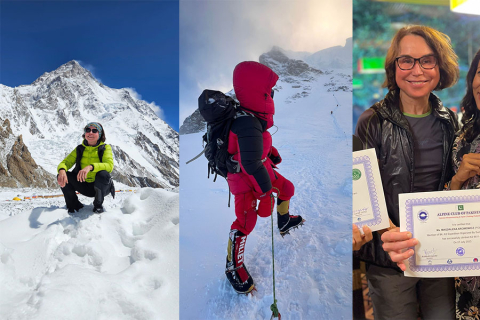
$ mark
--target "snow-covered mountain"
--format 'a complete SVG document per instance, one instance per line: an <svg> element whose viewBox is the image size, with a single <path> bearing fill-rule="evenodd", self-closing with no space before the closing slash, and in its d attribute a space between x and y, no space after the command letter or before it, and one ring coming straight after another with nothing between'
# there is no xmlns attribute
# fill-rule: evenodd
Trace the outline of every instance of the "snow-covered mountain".
<svg viewBox="0 0 480 320"><path fill-rule="evenodd" d="M103 124L106 135L106 142L114 148L115 167L112 175L115 180L131 186L147 186L168 188L178 186L179 180L179 148L178 133L157 116L153 105L135 98L128 89L115 89L107 87L94 78L92 74L75 61L71 61L50 72L46 72L31 84L13 88L0 84L0 121L9 120L10 126L15 136L21 135L33 158L41 166L51 173L55 174L57 165L82 141L82 130L85 124L91 121L97 121ZM6 155L2 155L2 162Z"/></svg>
<svg viewBox="0 0 480 320"><path fill-rule="evenodd" d="M288 92L286 99L280 103L289 104L299 99L308 97L312 91L312 85L321 81L323 86L330 92L342 91L351 92L351 85L352 81L351 72L351 38L349 38L345 47L334 47L322 50L313 54L309 54L304 52L298 52L288 51L275 46L268 52L263 54L259 58L259 62L269 67L279 75L279 80L274 88L276 92L284 91ZM203 118L197 109L193 114L186 118L180 128L180 134L186 134L200 132L206 130L206 124ZM345 60L349 54L350 64L338 62ZM274 99L276 106L279 99ZM235 96L232 90L229 94ZM305 60L296 59L300 57ZM325 63L330 60L330 64ZM305 61L312 61L308 63Z"/></svg>

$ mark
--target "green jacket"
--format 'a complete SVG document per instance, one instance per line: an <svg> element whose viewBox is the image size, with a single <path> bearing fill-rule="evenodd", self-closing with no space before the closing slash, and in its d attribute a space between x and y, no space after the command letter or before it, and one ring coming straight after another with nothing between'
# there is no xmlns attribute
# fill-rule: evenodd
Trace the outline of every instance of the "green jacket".
<svg viewBox="0 0 480 320"><path fill-rule="evenodd" d="M111 173L114 167L112 150L110 145L106 144L104 153L101 163L98 154L98 147L105 143L100 141L100 144L96 146L87 146L83 141L82 144L85 148L82 156L81 163L81 167L82 169L89 165L93 165L94 169L86 174L86 182L90 183L95 181L95 177L97 172L104 170ZM76 148L57 166L57 173L62 169L66 171L76 164L76 160Z"/></svg>

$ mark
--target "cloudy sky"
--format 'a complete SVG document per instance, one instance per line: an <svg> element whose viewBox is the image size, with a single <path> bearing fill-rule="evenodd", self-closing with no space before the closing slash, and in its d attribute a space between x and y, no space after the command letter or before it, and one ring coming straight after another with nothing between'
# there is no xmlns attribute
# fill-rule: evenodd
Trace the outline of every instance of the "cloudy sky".
<svg viewBox="0 0 480 320"><path fill-rule="evenodd" d="M268 51L275 45L287 50L313 52L334 46L345 46L345 40L352 36L352 0L326 0L252 1L248 0L230 1L180 0L180 123L197 108L198 97L204 89L214 89L226 92L232 89L232 73L235 65L242 61L249 60L258 61L260 55Z"/></svg>

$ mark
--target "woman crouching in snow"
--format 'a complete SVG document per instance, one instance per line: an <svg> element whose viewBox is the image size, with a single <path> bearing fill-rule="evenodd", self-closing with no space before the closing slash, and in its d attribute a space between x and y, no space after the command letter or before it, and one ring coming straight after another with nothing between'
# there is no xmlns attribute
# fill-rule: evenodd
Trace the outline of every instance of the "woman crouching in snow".
<svg viewBox="0 0 480 320"><path fill-rule="evenodd" d="M97 122L91 122L85 125L82 144L78 145L57 167L58 176L57 181L61 188L65 198L68 213L73 213L83 208L83 204L79 202L76 191L85 196L90 197L94 197L93 207L93 212L98 213L104 212L103 204L104 198L110 192L113 198L115 194L114 185L110 175L113 169L113 156L111 146L104 143L106 139L104 130L101 124ZM67 171L74 165L76 165L73 171Z"/></svg>

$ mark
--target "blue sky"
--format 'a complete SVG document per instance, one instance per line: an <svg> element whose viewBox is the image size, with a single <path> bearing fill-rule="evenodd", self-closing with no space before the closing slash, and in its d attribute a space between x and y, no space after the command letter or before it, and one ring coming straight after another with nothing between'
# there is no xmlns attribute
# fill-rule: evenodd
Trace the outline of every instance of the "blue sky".
<svg viewBox="0 0 480 320"><path fill-rule="evenodd" d="M71 60L77 60L106 85L113 88L133 87L142 99L160 106L164 114L163 119L174 129L178 131L179 125L178 99L179 69L179 1L0 1L0 83L9 86L28 85L45 72L51 71Z"/></svg>

